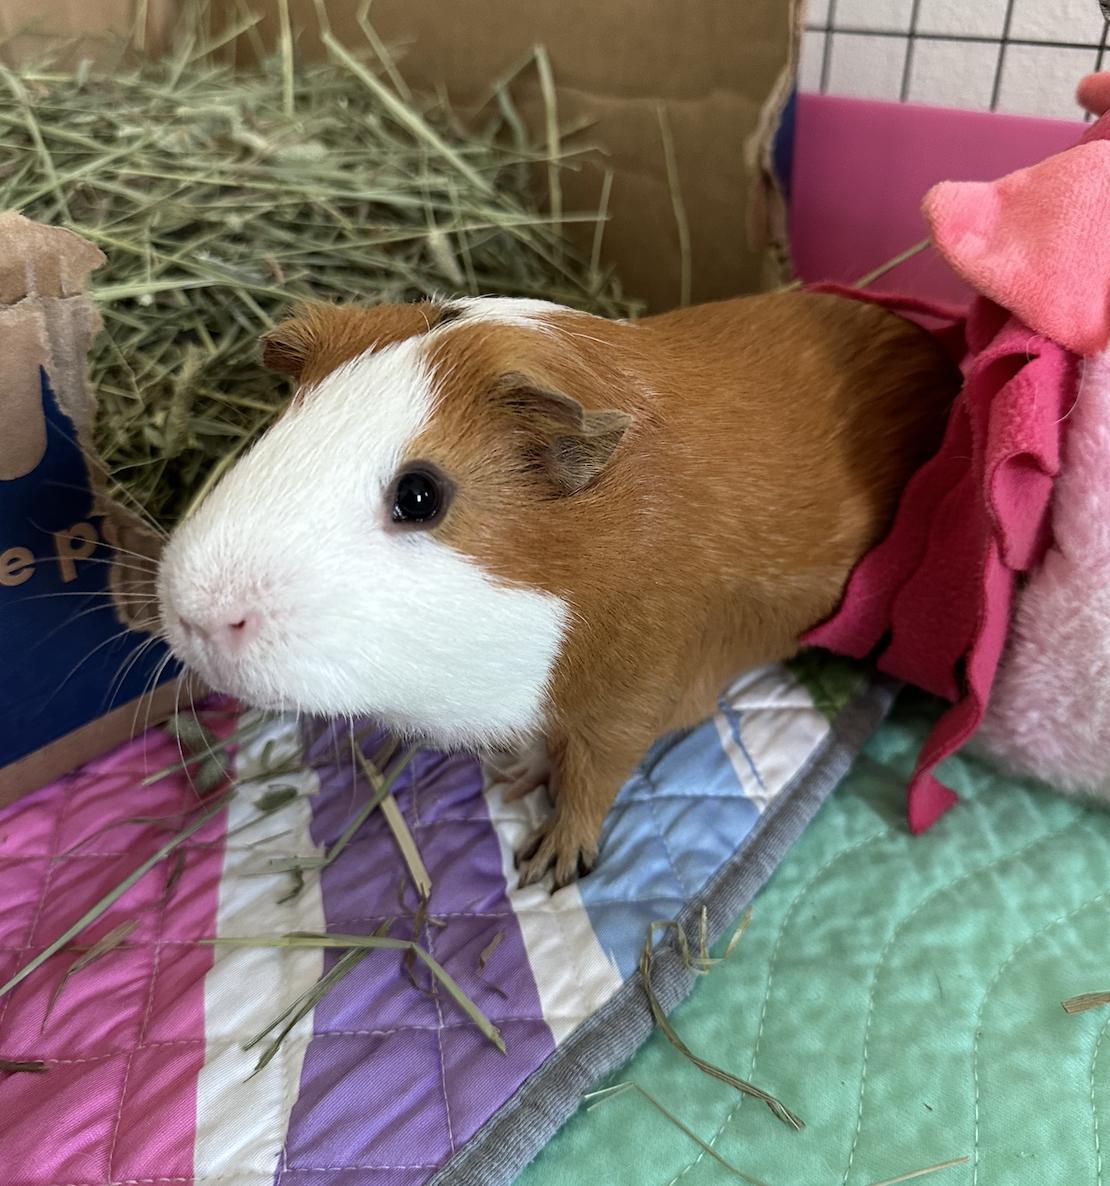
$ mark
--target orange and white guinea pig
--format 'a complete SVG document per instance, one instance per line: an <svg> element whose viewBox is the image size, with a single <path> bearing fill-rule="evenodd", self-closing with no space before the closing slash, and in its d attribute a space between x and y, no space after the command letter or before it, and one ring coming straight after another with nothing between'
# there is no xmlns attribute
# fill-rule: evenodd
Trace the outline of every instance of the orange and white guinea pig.
<svg viewBox="0 0 1110 1186"><path fill-rule="evenodd" d="M557 887L591 868L605 811L653 739L710 714L719 691L738 671L791 656L802 633L833 611L853 563L884 533L906 478L936 447L960 377L926 332L875 306L831 295L795 292L734 299L631 322L615 322L536 300L486 298L372 307L308 307L264 336L264 361L297 381L286 411L173 534L161 559L158 584L163 627L176 655L211 685L258 707L376 718L392 729L442 746L515 751L514 794L547 785L555 809L519 856L522 884L552 872Z"/></svg>

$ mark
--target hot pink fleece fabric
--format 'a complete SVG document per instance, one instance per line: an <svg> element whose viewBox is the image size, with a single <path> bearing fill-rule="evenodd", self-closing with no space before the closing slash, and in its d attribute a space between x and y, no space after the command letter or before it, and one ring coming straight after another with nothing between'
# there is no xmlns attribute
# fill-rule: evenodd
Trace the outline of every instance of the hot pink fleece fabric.
<svg viewBox="0 0 1110 1186"><path fill-rule="evenodd" d="M969 740L984 718L1009 634L1017 578L1038 568L1051 538L1050 507L1075 393L1079 356L1104 349L1110 338L1110 125L1109 114L1090 127L1078 146L993 183L942 183L928 193L924 206L936 247L954 269L981 294L966 316L965 387L955 403L942 447L908 484L890 534L856 566L837 614L810 633L805 641L859 658L877 651L881 670L955 702L936 725L921 753L909 788L908 821L914 833L929 827L957 798L933 774L938 764ZM1080 92L1110 101L1110 87L1085 80ZM1072 647L1067 679L1074 683L1086 669ZM1024 681L1022 702L1035 716L1036 687ZM1025 638L1035 647L1039 631L1026 622ZM869 296L898 310L901 301Z"/></svg>
<svg viewBox="0 0 1110 1186"><path fill-rule="evenodd" d="M922 750L909 787L908 822L915 834L929 828L957 798L933 775L937 765L967 742L982 720L1008 632L1015 577L1038 563L1047 542L1047 512L1060 456L1061 425L1072 388L1074 356L981 297L973 306L966 321L965 385L954 406L940 451L913 476L904 493L891 532L854 570L837 614L807 635L806 642L858 658L866 657L887 640L877 659L882 671L955 702L938 722Z"/></svg>

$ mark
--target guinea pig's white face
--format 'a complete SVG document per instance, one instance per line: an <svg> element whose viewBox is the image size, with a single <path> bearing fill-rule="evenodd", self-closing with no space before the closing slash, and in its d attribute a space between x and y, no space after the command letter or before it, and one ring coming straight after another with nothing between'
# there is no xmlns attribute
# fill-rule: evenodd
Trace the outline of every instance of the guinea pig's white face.
<svg viewBox="0 0 1110 1186"><path fill-rule="evenodd" d="M408 446L428 422L436 394L420 336L355 357L308 390L233 468L170 539L160 565L159 594L164 627L174 653L213 687L262 708L293 708L320 715L370 715L397 729L450 745L502 744L542 726L546 688L569 614L565 603L548 593L495 580L474 560L439 541L431 531L407 530L393 521L398 475Z"/></svg>

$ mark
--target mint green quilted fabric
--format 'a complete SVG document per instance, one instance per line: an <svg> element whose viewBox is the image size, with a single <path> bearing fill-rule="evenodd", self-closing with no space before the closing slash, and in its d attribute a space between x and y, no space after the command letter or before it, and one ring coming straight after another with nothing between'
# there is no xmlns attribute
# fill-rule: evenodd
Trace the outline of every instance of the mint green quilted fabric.
<svg viewBox="0 0 1110 1186"><path fill-rule="evenodd" d="M1000 775L967 755L952 761L943 772L963 801L923 838L911 839L903 822L906 777L936 711L921 698L905 698L756 900L752 924L730 960L705 977L672 1020L691 1048L773 1092L807 1121L805 1132L789 1132L765 1107L698 1073L657 1033L618 1077L642 1084L727 1159L769 1186L863 1186L966 1154L969 1162L922 1180L942 1186L1101 1186L1110 1168L1110 1009L1068 1017L1059 1004L1065 997L1110 987L1110 814ZM700 1186L737 1181L639 1097L629 1094L577 1115L520 1179L521 1186Z"/></svg>

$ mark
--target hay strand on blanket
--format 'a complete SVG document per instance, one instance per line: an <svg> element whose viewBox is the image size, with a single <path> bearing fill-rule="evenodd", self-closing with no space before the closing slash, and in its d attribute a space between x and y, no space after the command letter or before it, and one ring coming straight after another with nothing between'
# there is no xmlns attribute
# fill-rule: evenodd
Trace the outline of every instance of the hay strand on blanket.
<svg viewBox="0 0 1110 1186"><path fill-rule="evenodd" d="M366 759L360 750L356 748L356 757L374 793L370 808L377 802L393 836L422 902L427 904L432 890L432 882L407 823L396 801L377 766ZM402 761L401 770L410 759L415 751L410 750ZM395 771L393 778L394 783L400 771Z"/></svg>
<svg viewBox="0 0 1110 1186"><path fill-rule="evenodd" d="M222 947L281 948L304 948L394 950L413 953L427 967L438 983L481 1032L501 1053L505 1054L505 1045L498 1029L490 1022L453 978L433 956L413 940L395 939L387 936L328 933L295 932L276 938L263 937L217 938L202 941Z"/></svg>
<svg viewBox="0 0 1110 1186"><path fill-rule="evenodd" d="M133 49L111 68L68 73L47 62L0 70L0 180L0 205L42 222L64 222L102 248L109 260L91 282L106 323L90 357L99 402L96 442L116 486L169 526L282 408L290 386L260 367L256 338L293 302L304 299L398 301L452 292L542 297L616 317L635 312L614 281L566 246L559 226L598 220L597 211L563 209L559 177L590 145L561 136L552 100L555 81L542 51L532 58L550 108L540 145L530 143L506 85L499 85L466 132L439 99L415 97L362 9L358 18L366 43L344 45L331 34L324 4L316 5L327 61L313 64L296 60L297 36L288 0L280 0L278 60L253 71L231 66L237 41L251 41L258 18L248 4L220 19L205 3L186 5L174 43L184 48L166 61L150 62ZM531 184L546 163L550 214Z"/></svg>
<svg viewBox="0 0 1110 1186"><path fill-rule="evenodd" d="M727 1160L714 1149L712 1145L701 1138L653 1095L635 1081L624 1081L584 1094L583 1099L587 1104L587 1111L593 1111L601 1105L622 1095L634 1092L649 1102L670 1123L697 1145L705 1155L710 1157L730 1173L753 1186L768 1186ZM871 1183L870 1186L896 1186L940 1172L969 1162L971 1157L964 1155L943 1162Z"/></svg>
<svg viewBox="0 0 1110 1186"><path fill-rule="evenodd" d="M946 1161L870 1184L873 1186L899 1186L903 1183L929 1176L947 1169L966 1164L971 1160L967 1154Z"/></svg>
<svg viewBox="0 0 1110 1186"><path fill-rule="evenodd" d="M752 1186L767 1186L762 1181L749 1175L728 1161L661 1103L657 1098L636 1082L628 1081L588 1093L584 1098L588 1103L588 1110L593 1110L602 1104L629 1092L635 1092L645 1099L675 1127L681 1131L707 1155L733 1175Z"/></svg>
<svg viewBox="0 0 1110 1186"><path fill-rule="evenodd" d="M55 1005L72 977L89 965L120 946L130 935L138 925L138 919L129 919L119 924L108 932L70 965L51 993L44 1014L40 1032L44 1032Z"/></svg>
<svg viewBox="0 0 1110 1186"><path fill-rule="evenodd" d="M1110 992L1101 991L1078 995L1062 1002L1062 1006L1065 1012L1073 1015L1110 1005Z"/></svg>
<svg viewBox="0 0 1110 1186"><path fill-rule="evenodd" d="M505 937L505 931L499 931L494 934L492 939L480 953L477 966L479 972L483 972L489 960L503 941Z"/></svg>
<svg viewBox="0 0 1110 1186"><path fill-rule="evenodd" d="M861 276L852 283L854 288L865 289L897 267L933 246L933 240L927 237L900 252ZM799 290L803 287L804 281L798 278L775 291L783 292Z"/></svg>
<svg viewBox="0 0 1110 1186"><path fill-rule="evenodd" d="M642 984L654 1022L675 1049L705 1074L727 1084L742 1093L762 1101L780 1121L799 1132L805 1127L803 1121L780 1101L762 1089L738 1077L695 1054L682 1040L674 1029L658 1001L651 979L656 931L673 930L678 937L678 949L687 966L695 970L708 970L704 963L698 968L698 962L692 958L682 929L675 921L667 921L650 923L639 963Z"/></svg>
<svg viewBox="0 0 1110 1186"><path fill-rule="evenodd" d="M244 1051L250 1051L278 1028L278 1033L262 1053L250 1077L260 1072L275 1056L288 1035L342 979L370 954L371 948L357 948L343 953L332 967L311 986L301 994L261 1032L242 1044ZM387 920L373 933L380 938L388 933L393 920Z"/></svg>

